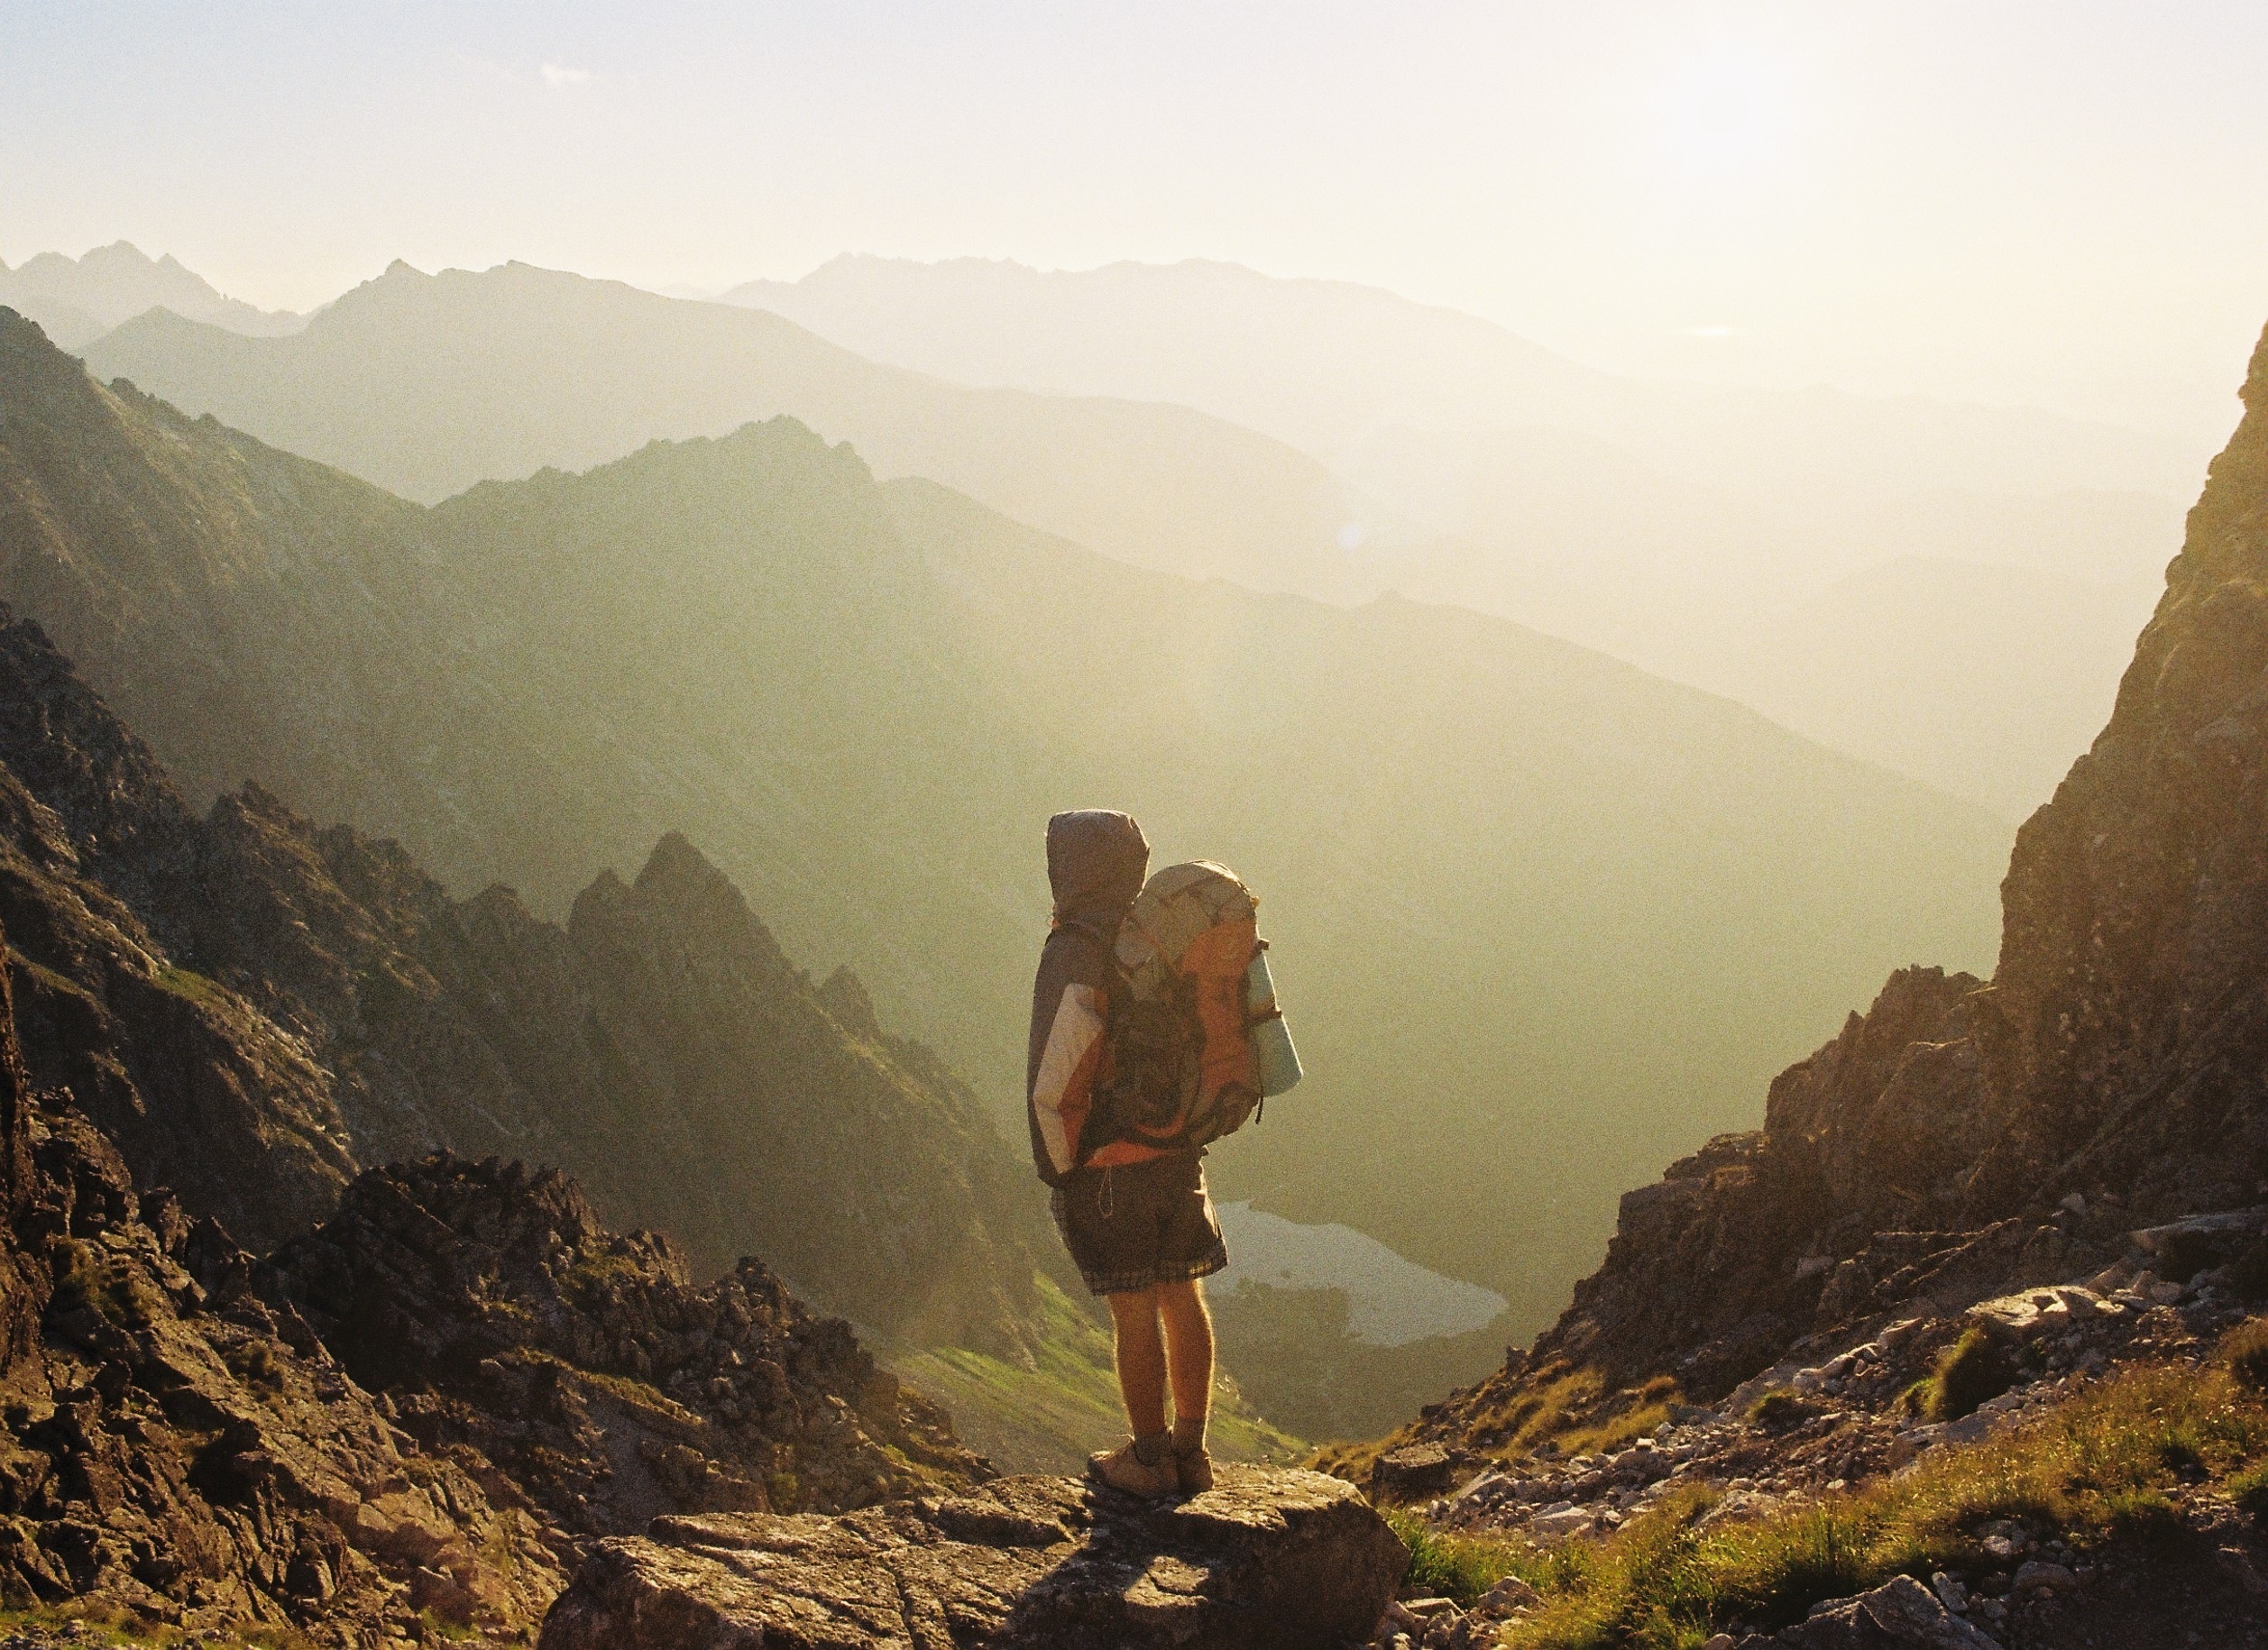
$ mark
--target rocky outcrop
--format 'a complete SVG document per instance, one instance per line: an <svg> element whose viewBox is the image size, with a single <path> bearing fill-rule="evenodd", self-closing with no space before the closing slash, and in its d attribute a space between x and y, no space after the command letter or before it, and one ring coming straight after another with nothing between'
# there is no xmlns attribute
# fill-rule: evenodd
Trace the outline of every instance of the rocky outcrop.
<svg viewBox="0 0 2268 1650"><path fill-rule="evenodd" d="M969 1650L1319 1650L1367 1638L1407 1566L1407 1554L1383 1521L1347 1486L1314 1473L1223 1467L1216 1490L1182 1502L1143 1503L1070 1480L1008 1478L970 1494L906 1500L837 1518L739 1515L661 1518L647 1537L601 1542L547 1616L542 1650L755 1650L756 1645L858 1650L911 1645L962 1646Z"/></svg>
<svg viewBox="0 0 2268 1650"><path fill-rule="evenodd" d="M259 1269L258 1288L280 1309L299 1312L359 1383L387 1394L399 1426L439 1455L471 1448L503 1471L568 1538L638 1532L659 1514L742 1509L841 1509L988 1475L983 1463L956 1444L945 1416L877 1366L841 1321L813 1315L762 1262L748 1258L720 1281L696 1288L682 1253L663 1236L605 1232L575 1185L556 1171L440 1156L362 1175L324 1227L279 1251Z"/></svg>
<svg viewBox="0 0 2268 1650"><path fill-rule="evenodd" d="M139 1196L116 1148L60 1095L31 1087L15 1038L5 969L0 970L0 1590L14 1601L80 1601L188 1629L295 1628L324 1645L367 1645L444 1625L463 1636L513 1638L541 1612L562 1579L553 1551L512 1487L420 1448L339 1365L296 1312L272 1308L247 1289L252 1262L213 1222L192 1223L170 1194Z"/></svg>

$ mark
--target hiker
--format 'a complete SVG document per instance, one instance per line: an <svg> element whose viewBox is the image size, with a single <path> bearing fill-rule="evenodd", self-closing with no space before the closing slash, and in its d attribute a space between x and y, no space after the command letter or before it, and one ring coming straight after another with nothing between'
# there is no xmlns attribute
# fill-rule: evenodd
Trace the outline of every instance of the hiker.
<svg viewBox="0 0 2268 1650"><path fill-rule="evenodd" d="M1111 1056L1106 1034L1118 974L1113 950L1123 921L1144 883L1149 848L1138 824L1124 812L1085 811L1056 814L1047 824L1047 859L1055 914L1036 976L1028 1053L1027 1095L1035 1167L1051 1187L1054 1219L1088 1290L1106 1298L1113 1318L1116 1370L1132 1436L1116 1449L1090 1457L1089 1472L1113 1488L1147 1497L1200 1493L1213 1484L1206 1433L1213 1379L1214 1337L1199 1280L1226 1266L1227 1254L1203 1174L1202 1148L1125 1138L1095 1110L1097 1081ZM1170 1431L1164 1405L1169 1386L1174 1404Z"/></svg>

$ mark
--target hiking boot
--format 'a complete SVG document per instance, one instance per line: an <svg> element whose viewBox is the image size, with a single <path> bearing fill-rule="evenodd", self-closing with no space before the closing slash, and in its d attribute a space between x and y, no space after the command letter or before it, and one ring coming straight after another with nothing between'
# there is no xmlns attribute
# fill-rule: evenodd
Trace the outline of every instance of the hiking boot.
<svg viewBox="0 0 2268 1650"><path fill-rule="evenodd" d="M1213 1464L1208 1451L1200 1445L1185 1452L1177 1452L1174 1458L1179 1490L1184 1496L1195 1496L1209 1490L1214 1485Z"/></svg>
<svg viewBox="0 0 2268 1650"><path fill-rule="evenodd" d="M1134 1441L1130 1439L1115 1450L1088 1456L1088 1475L1109 1487L1143 1498L1154 1499L1174 1494L1180 1483L1176 1457L1169 1451L1155 1467L1145 1463L1138 1457Z"/></svg>

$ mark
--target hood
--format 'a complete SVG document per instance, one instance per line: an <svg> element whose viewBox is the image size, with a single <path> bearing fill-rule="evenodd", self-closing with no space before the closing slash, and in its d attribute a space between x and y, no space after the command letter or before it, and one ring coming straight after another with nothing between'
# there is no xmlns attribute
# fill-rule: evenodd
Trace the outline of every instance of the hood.
<svg viewBox="0 0 2268 1650"><path fill-rule="evenodd" d="M1047 830L1048 871L1057 917L1116 925L1142 888L1147 867L1149 847L1136 820L1121 811L1084 810L1058 813L1050 820Z"/></svg>

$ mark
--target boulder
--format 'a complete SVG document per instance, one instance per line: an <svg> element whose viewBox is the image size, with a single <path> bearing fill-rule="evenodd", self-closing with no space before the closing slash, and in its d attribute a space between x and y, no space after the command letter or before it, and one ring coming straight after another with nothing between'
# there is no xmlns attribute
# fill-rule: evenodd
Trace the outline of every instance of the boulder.
<svg viewBox="0 0 2268 1650"><path fill-rule="evenodd" d="M1899 1576L1866 1594L1821 1604L1806 1621L1773 1636L1752 1635L1740 1642L1740 1650L1777 1650L1788 1645L1799 1650L1999 1650L1994 1640L1950 1610L1932 1590L1909 1576Z"/></svg>
<svg viewBox="0 0 2268 1650"><path fill-rule="evenodd" d="M1420 1444L1391 1451L1380 1456L1372 1468L1370 1488L1372 1495L1380 1501L1415 1503L1445 1493L1454 1483L1468 1458L1436 1444Z"/></svg>
<svg viewBox="0 0 2268 1650"><path fill-rule="evenodd" d="M907 1499L832 1517L740 1513L660 1517L646 1536L597 1542L547 1618L540 1650L894 1650L929 1645L982 1650L1315 1649L1366 1638L1407 1570L1407 1551L1354 1488L1314 1472L1223 1465L1215 1490L1186 1500L1146 1503L1075 1480L1034 1476L1004 1479L968 1495Z"/></svg>

